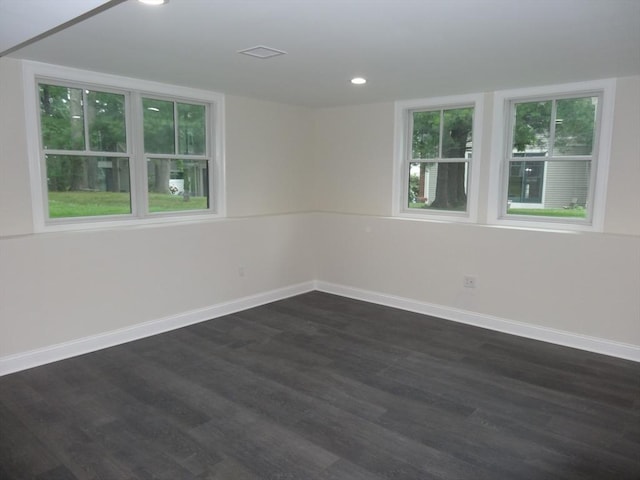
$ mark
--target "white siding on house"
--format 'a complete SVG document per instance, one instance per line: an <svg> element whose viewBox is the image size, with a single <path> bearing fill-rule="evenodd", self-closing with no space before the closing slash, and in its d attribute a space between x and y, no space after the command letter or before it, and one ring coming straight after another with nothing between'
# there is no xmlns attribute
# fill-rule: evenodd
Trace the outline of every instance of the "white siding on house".
<svg viewBox="0 0 640 480"><path fill-rule="evenodd" d="M565 162L546 162L545 169L543 192L543 200L544 208L560 208L572 206L586 207L589 190L591 170L591 161L567 161Z"/></svg>
<svg viewBox="0 0 640 480"><path fill-rule="evenodd" d="M430 204L434 201L436 193L436 187L438 168L438 164L434 162L427 170L427 178L425 182L425 195L427 199L427 203Z"/></svg>

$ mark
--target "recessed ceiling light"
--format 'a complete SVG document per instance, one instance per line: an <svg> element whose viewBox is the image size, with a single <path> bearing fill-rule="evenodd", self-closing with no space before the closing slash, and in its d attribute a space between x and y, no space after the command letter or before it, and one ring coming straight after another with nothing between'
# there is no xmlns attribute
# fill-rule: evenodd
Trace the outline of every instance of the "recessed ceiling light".
<svg viewBox="0 0 640 480"><path fill-rule="evenodd" d="M139 2L144 4L147 5L154 5L154 6L158 5L162 5L168 3L169 0L138 0Z"/></svg>
<svg viewBox="0 0 640 480"><path fill-rule="evenodd" d="M362 85L366 84L367 80L365 78L361 77L355 77L351 79L351 83L355 85Z"/></svg>

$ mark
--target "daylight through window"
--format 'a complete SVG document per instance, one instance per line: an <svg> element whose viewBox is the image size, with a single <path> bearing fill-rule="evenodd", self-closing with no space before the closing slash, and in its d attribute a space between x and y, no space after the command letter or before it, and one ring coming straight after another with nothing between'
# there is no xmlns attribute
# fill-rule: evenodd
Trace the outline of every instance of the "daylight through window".
<svg viewBox="0 0 640 480"><path fill-rule="evenodd" d="M135 91L93 87L40 80L38 85L40 120L40 146L46 209L45 220L54 223L91 219L141 218L162 215L190 214L213 211L213 202L210 194L212 185L212 146L209 103L145 96Z"/></svg>
<svg viewBox="0 0 640 480"><path fill-rule="evenodd" d="M472 141L473 107L411 112L412 138L411 158L409 171L407 207L413 209L434 209L466 212L467 206L469 160L472 155Z"/></svg>
<svg viewBox="0 0 640 480"><path fill-rule="evenodd" d="M597 141L600 94L521 101L516 99L510 103L509 143L510 147L505 158L505 176L506 194L503 215L514 216L545 217L545 219L560 219L564 221L589 221L591 201L594 184L594 165L597 159Z"/></svg>

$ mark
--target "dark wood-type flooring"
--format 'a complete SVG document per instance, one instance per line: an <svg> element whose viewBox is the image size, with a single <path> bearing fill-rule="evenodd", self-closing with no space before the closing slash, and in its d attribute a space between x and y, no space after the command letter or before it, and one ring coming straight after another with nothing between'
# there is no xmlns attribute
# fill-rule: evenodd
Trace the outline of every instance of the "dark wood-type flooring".
<svg viewBox="0 0 640 480"><path fill-rule="evenodd" d="M381 479L640 479L640 364L503 334L318 292L313 292L182 329L0 378L0 479L232 479L372 480Z"/></svg>

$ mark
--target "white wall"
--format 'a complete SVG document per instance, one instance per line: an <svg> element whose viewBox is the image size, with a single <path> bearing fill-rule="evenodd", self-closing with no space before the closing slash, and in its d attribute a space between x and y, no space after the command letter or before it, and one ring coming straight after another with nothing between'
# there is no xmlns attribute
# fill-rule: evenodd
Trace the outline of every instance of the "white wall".
<svg viewBox="0 0 640 480"><path fill-rule="evenodd" d="M392 183L390 168L392 162L393 130L389 124L393 106L386 104L326 109L314 113L316 133L321 136L314 164L315 176L329 183L331 194L318 199L317 210L328 212L317 216L319 258L317 279L329 283L386 295L394 295L424 303L506 319L640 346L640 144L640 76L618 80L615 122L606 214L605 233L564 233L388 218ZM491 138L491 108L486 108L481 169L480 223L486 220L488 178ZM478 275L478 288L471 290L462 288L463 274ZM358 182L357 172L366 172L366 186ZM486 94L486 106L491 106L492 95Z"/></svg>
<svg viewBox="0 0 640 480"><path fill-rule="evenodd" d="M228 209L229 217L247 217L212 221L196 221L178 225L154 225L103 230L33 234L24 120L20 62L0 57L0 171L2 187L0 193L0 358L119 329L310 281L315 276L312 231L309 215L294 213L309 210L312 200L298 180L311 172L311 160L306 149L312 134L306 109L235 97L226 98L227 122L226 129ZM238 274L241 266L245 276Z"/></svg>
<svg viewBox="0 0 640 480"><path fill-rule="evenodd" d="M332 108L313 111L315 141L313 150L316 196L316 210L374 215L390 215L392 210L391 197L393 166L393 143L388 141L389 135L393 135L394 110L392 102L383 104L365 105L355 108Z"/></svg>
<svg viewBox="0 0 640 480"><path fill-rule="evenodd" d="M313 180L311 176L312 156L309 149L312 139L308 109L238 97L226 96L226 147L228 215L234 217L290 212L307 212L313 208Z"/></svg>
<svg viewBox="0 0 640 480"><path fill-rule="evenodd" d="M327 283L363 290L377 294L397 296L438 307L464 311L629 344L640 345L640 239L634 236L590 234L556 233L407 220L385 217L331 214L317 214L319 259L318 278ZM478 286L474 289L463 288L462 279L465 274L478 275Z"/></svg>
<svg viewBox="0 0 640 480"><path fill-rule="evenodd" d="M26 139L24 128L25 122L21 66L19 61L1 57L0 62L0 236L30 233L33 229L29 176Z"/></svg>
<svg viewBox="0 0 640 480"><path fill-rule="evenodd" d="M611 166L609 176L609 184L607 192L607 206L605 220L605 231L640 236L640 76L619 79L617 83L617 92L615 108L614 132L612 142ZM636 265L640 271L640 265Z"/></svg>
<svg viewBox="0 0 640 480"><path fill-rule="evenodd" d="M226 98L227 220L89 231L33 234L20 62L0 57L0 324L0 358L77 340L253 295L315 280L518 321L640 346L640 221L638 199L640 180L640 77L619 80L605 234L535 232L485 226L427 222L390 218L393 162L393 107L391 103L315 110L237 97ZM479 275L479 287L472 292L461 287L463 273ZM483 156L488 159L491 129L486 127ZM488 185L488 161L480 179L483 193ZM486 197L479 207L481 222L486 211ZM485 123L490 123L490 108L485 108Z"/></svg>
<svg viewBox="0 0 640 480"><path fill-rule="evenodd" d="M57 344L167 317L308 281L313 277L311 252L305 247L310 243L308 215L283 215L169 226L160 226L101 231L43 234L1 239L0 304L0 350L4 356ZM244 276L239 276L238 267L244 267Z"/></svg>

